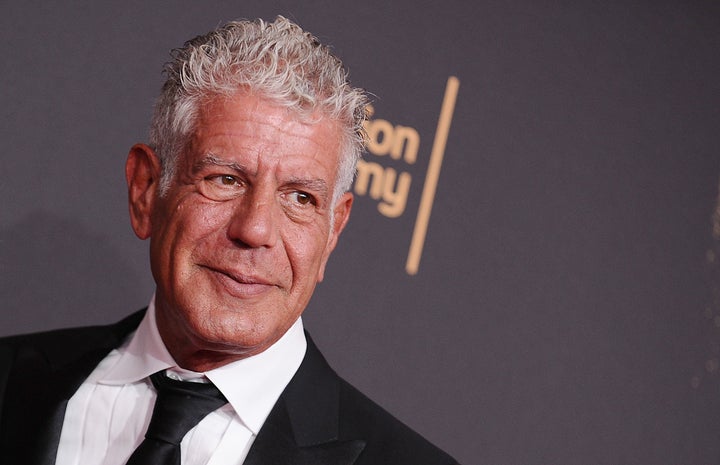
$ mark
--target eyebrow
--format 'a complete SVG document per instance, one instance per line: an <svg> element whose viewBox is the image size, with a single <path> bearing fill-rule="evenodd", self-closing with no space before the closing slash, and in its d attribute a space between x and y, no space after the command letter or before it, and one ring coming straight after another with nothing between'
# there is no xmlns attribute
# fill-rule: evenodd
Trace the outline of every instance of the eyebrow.
<svg viewBox="0 0 720 465"><path fill-rule="evenodd" d="M322 179L312 179L294 178L290 178L286 184L304 189L315 192L320 196L325 199L328 197L329 189L327 183Z"/></svg>
<svg viewBox="0 0 720 465"><path fill-rule="evenodd" d="M222 166L230 168L238 172L245 173L247 172L247 168L239 163L230 161L224 160L209 152L207 155L195 163L193 165L193 172L196 173L200 171L206 167L210 165L217 166Z"/></svg>

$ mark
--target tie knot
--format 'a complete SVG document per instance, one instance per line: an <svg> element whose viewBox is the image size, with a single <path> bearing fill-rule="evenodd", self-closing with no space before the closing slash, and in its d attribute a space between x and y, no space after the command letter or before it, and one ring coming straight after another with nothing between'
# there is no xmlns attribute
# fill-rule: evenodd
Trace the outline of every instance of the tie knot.
<svg viewBox="0 0 720 465"><path fill-rule="evenodd" d="M201 383L175 380L166 376L166 372L162 371L149 376L157 391L157 397L150 424L145 437L173 444L179 444L186 433L196 425L208 414L226 404L227 400L215 385L211 383Z"/></svg>

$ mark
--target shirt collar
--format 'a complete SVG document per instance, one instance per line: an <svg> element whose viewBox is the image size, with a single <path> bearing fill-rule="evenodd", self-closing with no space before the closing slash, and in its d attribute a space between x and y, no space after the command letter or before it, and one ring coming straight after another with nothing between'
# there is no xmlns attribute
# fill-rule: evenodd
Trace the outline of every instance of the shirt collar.
<svg viewBox="0 0 720 465"><path fill-rule="evenodd" d="M307 346L301 318L297 320L279 340L260 354L236 361L204 373L207 378L214 383L225 396L241 420L254 434L258 433L268 414L302 362ZM158 330L155 313L155 300L153 296L144 318L128 343L118 349L120 357L116 364L97 381L102 384L119 385L137 382L160 370L172 368L177 369L177 364L163 343Z"/></svg>
<svg viewBox="0 0 720 465"><path fill-rule="evenodd" d="M116 364L97 381L102 384L121 385L139 381L158 371L178 366L163 343L158 330L155 313L155 299L153 295L145 316L127 344L118 349L120 357Z"/></svg>

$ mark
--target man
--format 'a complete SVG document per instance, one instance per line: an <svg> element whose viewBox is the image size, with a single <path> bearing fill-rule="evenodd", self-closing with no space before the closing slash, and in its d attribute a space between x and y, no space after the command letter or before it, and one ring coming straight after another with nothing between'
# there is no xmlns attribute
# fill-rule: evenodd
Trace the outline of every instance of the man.
<svg viewBox="0 0 720 465"><path fill-rule="evenodd" d="M234 22L185 44L166 68L167 78L153 118L150 145L138 144L131 148L126 164L131 224L140 239L150 239L150 259L157 290L148 308L112 326L66 330L0 340L0 461L10 464L245 464L449 464L455 462L378 407L333 373L305 333L300 318L349 217L353 196L348 192L361 148L366 95L349 85L341 63L315 38L281 16L274 22ZM155 431L187 424L174 441ZM191 421L186 418L199 401L211 405Z"/></svg>

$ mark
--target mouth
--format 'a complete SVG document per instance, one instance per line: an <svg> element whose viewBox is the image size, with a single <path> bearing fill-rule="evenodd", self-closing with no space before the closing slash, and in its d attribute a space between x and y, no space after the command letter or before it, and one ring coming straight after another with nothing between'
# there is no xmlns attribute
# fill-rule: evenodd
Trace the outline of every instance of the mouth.
<svg viewBox="0 0 720 465"><path fill-rule="evenodd" d="M208 270L216 282L221 286L223 291L234 297L241 298L249 298L261 295L277 287L271 282L261 277L250 275L246 275L235 271L203 266L204 269Z"/></svg>

